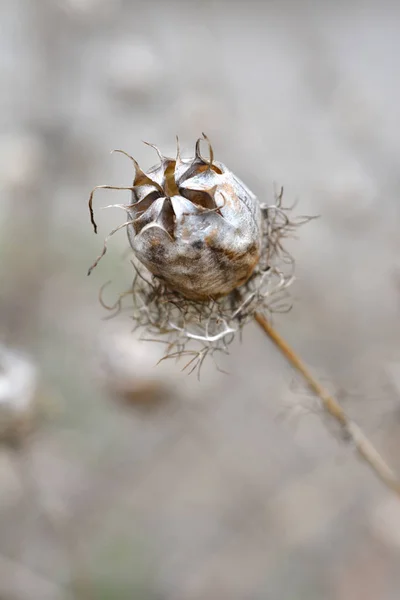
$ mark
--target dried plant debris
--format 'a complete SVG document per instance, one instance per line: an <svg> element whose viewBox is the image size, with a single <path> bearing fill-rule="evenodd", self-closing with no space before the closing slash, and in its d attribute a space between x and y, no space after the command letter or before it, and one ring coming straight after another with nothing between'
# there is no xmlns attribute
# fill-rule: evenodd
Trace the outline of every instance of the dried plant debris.
<svg viewBox="0 0 400 600"><path fill-rule="evenodd" d="M181 158L178 142L176 159L164 157L156 146L151 145L159 155L160 163L144 174L134 158L119 150L133 162L135 174L131 187L96 186L90 195L89 208L92 225L97 233L92 203L95 190L100 188L132 191L132 204L114 204L109 206L123 209L129 218L107 236L102 252L89 270L89 274L106 252L108 238L121 229L126 228L133 253L132 263L134 275L131 287L121 295L113 306L107 306L102 299L103 286L100 296L103 306L117 313L125 306L127 296L132 300L130 308L136 329L141 328L143 339L162 341L167 345L164 359L188 357L183 369L199 370L206 356L226 353L235 336L257 312L266 313L289 311L291 304L287 290L294 278L294 260L284 248L283 240L292 235L298 226L308 221L311 217L291 218L292 207L284 207L282 188L271 205L260 203L256 197L223 163L215 161L212 147L207 137L202 135L209 148L209 157L202 157L200 146L202 138L197 140L194 159Z"/></svg>

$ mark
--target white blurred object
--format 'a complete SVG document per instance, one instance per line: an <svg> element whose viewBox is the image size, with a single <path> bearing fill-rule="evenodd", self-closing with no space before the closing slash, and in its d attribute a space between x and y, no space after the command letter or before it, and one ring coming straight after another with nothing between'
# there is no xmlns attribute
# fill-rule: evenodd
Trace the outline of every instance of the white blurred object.
<svg viewBox="0 0 400 600"><path fill-rule="evenodd" d="M14 442L18 441L31 430L36 410L36 404L38 385L38 373L34 365L25 357L0 344L0 443Z"/></svg>
<svg viewBox="0 0 400 600"><path fill-rule="evenodd" d="M41 177L43 173L45 150L43 144L38 137L32 135L15 133L13 134L5 134L0 137L0 176L4 187L7 191L26 187L26 188L34 186Z"/></svg>
<svg viewBox="0 0 400 600"><path fill-rule="evenodd" d="M100 351L98 365L101 369L100 378L107 390L127 403L144 403L167 398L172 385L172 373L166 366L156 365L163 355L164 345L137 340L132 333L115 332L104 337L100 343Z"/></svg>
<svg viewBox="0 0 400 600"><path fill-rule="evenodd" d="M128 100L137 96L150 94L154 89L158 83L161 71L158 59L152 47L146 42L142 40L135 41L126 41L116 42L112 48L107 58L108 66L108 80L112 90Z"/></svg>

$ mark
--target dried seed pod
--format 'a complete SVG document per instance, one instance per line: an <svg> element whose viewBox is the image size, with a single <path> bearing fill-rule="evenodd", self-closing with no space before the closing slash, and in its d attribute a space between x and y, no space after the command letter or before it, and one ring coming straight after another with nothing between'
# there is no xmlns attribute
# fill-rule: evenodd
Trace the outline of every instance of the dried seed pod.
<svg viewBox="0 0 400 600"><path fill-rule="evenodd" d="M127 210L132 221L127 227L130 244L138 259L171 289L192 300L201 300L225 296L248 280L259 260L261 249L261 212L257 198L224 164L214 161L212 148L207 137L203 135L209 146L209 159L204 158L200 151L201 138L197 140L194 159L182 159L178 148L176 159L164 157L154 145L161 163L144 173L133 158L136 170L132 188L132 203Z"/></svg>
<svg viewBox="0 0 400 600"><path fill-rule="evenodd" d="M120 294L115 303L107 305L102 298L104 286L100 290L100 301L103 307L117 314L125 308L125 297L132 300L132 318L136 330L142 330L141 339L166 343L166 352L161 360L189 356L183 369L200 370L206 356L225 355L236 334L257 314L290 311L291 303L287 290L294 278L294 261L282 243L299 226L313 217L291 218L292 207L283 206L283 188L274 194L274 202L260 204L254 195L224 164L214 161L213 150L205 134L202 138L209 144L209 159L204 158L200 151L201 138L197 141L194 159L182 159L178 147L176 159L164 157L156 146L151 145L158 153L160 164L144 173L134 158L120 149L134 163L135 175L132 186L99 185L93 189L89 198L89 208L92 224L97 232L92 205L95 189L131 190L132 204L113 204L108 206L121 208L128 213L127 221L118 226L106 237L102 251L89 270L89 275L106 252L108 238L125 227L136 258L131 261L135 271L131 287Z"/></svg>

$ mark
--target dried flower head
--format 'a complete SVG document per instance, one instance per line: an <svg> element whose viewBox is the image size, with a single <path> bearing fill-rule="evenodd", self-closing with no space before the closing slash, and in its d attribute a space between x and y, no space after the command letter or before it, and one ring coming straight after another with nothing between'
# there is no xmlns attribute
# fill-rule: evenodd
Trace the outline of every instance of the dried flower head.
<svg viewBox="0 0 400 600"><path fill-rule="evenodd" d="M147 338L162 337L167 345L166 357L178 357L185 353L193 354L194 367L209 353L225 352L237 331L258 311L286 310L290 309L284 292L293 280L294 261L282 246L282 239L292 232L294 228L308 218L291 221L288 214L290 210L282 206L283 190L276 194L273 205L261 204L253 193L223 163L215 161L211 144L203 133L203 138L209 145L209 158L203 158L200 148L201 138L196 142L194 159L182 159L178 145L176 158L164 157L155 145L150 144L157 152L161 163L144 173L134 158L126 154L134 164L135 174L132 187L96 186L90 195L89 206L92 224L97 232L92 205L94 191L99 188L131 190L132 202L127 205L109 205L125 209L129 219L110 233L126 227L134 258L132 262L135 270L134 281L129 291L122 294L115 305L106 308L120 310L124 298L128 295L132 297L134 325L143 329ZM107 250L108 235L102 252L89 271L95 267ZM190 343L197 343L197 348L190 348Z"/></svg>

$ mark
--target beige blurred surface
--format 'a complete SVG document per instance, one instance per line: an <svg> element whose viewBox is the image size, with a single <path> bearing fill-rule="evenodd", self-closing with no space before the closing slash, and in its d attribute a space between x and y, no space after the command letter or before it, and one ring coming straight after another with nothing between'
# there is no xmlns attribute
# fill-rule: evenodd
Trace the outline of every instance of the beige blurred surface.
<svg viewBox="0 0 400 600"><path fill-rule="evenodd" d="M299 198L298 213L321 215L288 244L297 261L293 311L274 320L279 329L400 473L400 257L399 98L400 8L393 2L271 2L80 0L3 0L0 6L0 185L0 340L27 355L39 373L48 416L21 453L4 446L0 456L0 597L9 600L75 598L138 600L397 600L400 592L400 505L356 458L319 411L311 397L261 332L251 324L224 363L225 376L207 362L201 379L183 376L173 363L154 368L163 348L136 341L128 314L108 320L97 299L101 284L112 281L104 296L110 302L131 283L132 273L121 258L128 245L123 231L113 238L108 253L89 279L85 273L101 249L104 236L124 218L117 210L97 211L99 235L93 235L87 212L88 193L97 184L130 185L132 165L122 155L109 156L112 148L123 148L147 168L155 162L152 150L141 143L142 139L155 143L167 154L175 152L175 134L188 154L203 130L210 137L217 155L265 202L273 200L273 184L284 185L288 204ZM128 192L100 192L95 206L126 201Z"/></svg>

